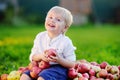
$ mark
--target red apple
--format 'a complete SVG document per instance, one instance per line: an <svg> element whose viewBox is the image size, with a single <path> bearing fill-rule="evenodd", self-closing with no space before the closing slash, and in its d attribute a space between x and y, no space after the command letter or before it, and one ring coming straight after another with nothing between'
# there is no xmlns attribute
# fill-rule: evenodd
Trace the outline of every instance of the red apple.
<svg viewBox="0 0 120 80"><path fill-rule="evenodd" d="M82 74L83 76L84 77L88 79L89 78L89 74L87 73L84 73Z"/></svg>
<svg viewBox="0 0 120 80"><path fill-rule="evenodd" d="M76 63L75 64L74 69L76 69L77 70L79 66L80 63L78 62Z"/></svg>
<svg viewBox="0 0 120 80"><path fill-rule="evenodd" d="M99 66L100 65L96 62L90 62L90 64L95 66Z"/></svg>
<svg viewBox="0 0 120 80"><path fill-rule="evenodd" d="M118 67L118 68L120 72L120 64Z"/></svg>
<svg viewBox="0 0 120 80"><path fill-rule="evenodd" d="M114 78L114 76L110 73L109 72L106 78L106 79L113 80Z"/></svg>
<svg viewBox="0 0 120 80"><path fill-rule="evenodd" d="M35 72L37 74L43 69L38 68L40 67L35 66L32 68L32 72Z"/></svg>
<svg viewBox="0 0 120 80"><path fill-rule="evenodd" d="M34 61L33 61L29 63L28 67L29 71L30 69L31 71L34 66L38 66L38 62Z"/></svg>
<svg viewBox="0 0 120 80"><path fill-rule="evenodd" d="M96 80L104 80L104 78L96 78Z"/></svg>
<svg viewBox="0 0 120 80"><path fill-rule="evenodd" d="M96 80L96 77L94 76L90 76L90 79L88 80Z"/></svg>
<svg viewBox="0 0 120 80"><path fill-rule="evenodd" d="M8 74L2 74L1 76L1 80L7 80L7 78Z"/></svg>
<svg viewBox="0 0 120 80"><path fill-rule="evenodd" d="M72 79L75 78L76 78L78 73L77 72L74 68L70 68L68 72L68 77Z"/></svg>
<svg viewBox="0 0 120 80"><path fill-rule="evenodd" d="M106 62L102 62L100 65L101 70L102 69L106 69L104 68L109 64Z"/></svg>
<svg viewBox="0 0 120 80"><path fill-rule="evenodd" d="M90 76L95 76L96 72L92 69L90 69L89 72Z"/></svg>
<svg viewBox="0 0 120 80"><path fill-rule="evenodd" d="M106 78L108 73L107 70L103 69L101 69L98 73L98 77L102 78Z"/></svg>
<svg viewBox="0 0 120 80"><path fill-rule="evenodd" d="M79 77L78 80L88 80L88 78L84 77Z"/></svg>
<svg viewBox="0 0 120 80"><path fill-rule="evenodd" d="M56 50L54 49L48 49L50 50L46 50L45 53L46 55L47 53L47 57L56 56Z"/></svg>
<svg viewBox="0 0 120 80"><path fill-rule="evenodd" d="M90 65L86 63L80 63L78 69L79 74L80 73L84 73L89 71L90 69Z"/></svg>
<svg viewBox="0 0 120 80"><path fill-rule="evenodd" d="M39 68L41 69L45 69L50 67L50 66L49 62L41 61L39 63Z"/></svg>
<svg viewBox="0 0 120 80"><path fill-rule="evenodd" d="M30 72L30 76L35 79L37 79L38 76L39 75L34 72Z"/></svg>
<svg viewBox="0 0 120 80"><path fill-rule="evenodd" d="M28 67L19 67L18 71L21 71L19 72L23 73L28 70L29 70Z"/></svg>
<svg viewBox="0 0 120 80"><path fill-rule="evenodd" d="M42 71L41 70L39 67L35 66L31 69L33 70L30 72L30 76L33 78L37 78L38 74Z"/></svg>

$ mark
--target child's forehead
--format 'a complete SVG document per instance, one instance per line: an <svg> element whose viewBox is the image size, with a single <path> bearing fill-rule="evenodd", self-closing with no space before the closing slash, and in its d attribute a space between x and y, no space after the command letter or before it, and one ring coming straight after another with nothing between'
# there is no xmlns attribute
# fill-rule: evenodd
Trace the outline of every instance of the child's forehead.
<svg viewBox="0 0 120 80"><path fill-rule="evenodd" d="M51 10L48 14L49 16L52 15L50 16L54 15L55 17L55 15L59 17L64 17L63 14L64 16L64 12L55 10Z"/></svg>

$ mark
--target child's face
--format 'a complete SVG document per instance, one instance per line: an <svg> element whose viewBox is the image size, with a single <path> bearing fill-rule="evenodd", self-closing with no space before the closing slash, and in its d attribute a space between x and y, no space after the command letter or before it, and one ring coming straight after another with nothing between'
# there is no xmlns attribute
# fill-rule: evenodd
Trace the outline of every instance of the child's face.
<svg viewBox="0 0 120 80"><path fill-rule="evenodd" d="M58 12L52 11L50 12L49 12L46 18L45 25L46 30L49 32L56 34L58 34L58 35L64 32L66 24L65 25L65 20L63 16L61 15L63 14Z"/></svg>

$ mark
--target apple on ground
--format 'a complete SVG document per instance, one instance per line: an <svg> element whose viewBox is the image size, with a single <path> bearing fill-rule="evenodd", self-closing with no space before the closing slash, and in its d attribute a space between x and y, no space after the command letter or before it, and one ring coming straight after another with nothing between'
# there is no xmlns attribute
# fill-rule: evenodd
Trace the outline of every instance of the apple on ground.
<svg viewBox="0 0 120 80"><path fill-rule="evenodd" d="M96 62L90 62L91 65L95 66L99 66L100 65Z"/></svg>
<svg viewBox="0 0 120 80"><path fill-rule="evenodd" d="M23 73L28 70L29 70L28 67L19 67L18 71L21 71L19 72Z"/></svg>
<svg viewBox="0 0 120 80"><path fill-rule="evenodd" d="M7 78L8 74L2 74L1 76L1 80L7 80Z"/></svg>
<svg viewBox="0 0 120 80"><path fill-rule="evenodd" d="M8 76L7 79L8 80L20 80L21 72L19 71L11 71Z"/></svg>
<svg viewBox="0 0 120 80"><path fill-rule="evenodd" d="M73 79L77 77L78 73L74 68L70 68L68 72L68 77L72 79Z"/></svg>
<svg viewBox="0 0 120 80"><path fill-rule="evenodd" d="M85 77L82 77L78 78L78 80L87 80L89 79Z"/></svg>
<svg viewBox="0 0 120 80"><path fill-rule="evenodd" d="M101 70L102 69L106 69L104 68L109 64L106 62L102 62L100 65Z"/></svg>
<svg viewBox="0 0 120 80"><path fill-rule="evenodd" d="M113 76L114 80L120 80L119 75L120 74L114 74Z"/></svg>
<svg viewBox="0 0 120 80"><path fill-rule="evenodd" d="M96 80L96 77L94 76L90 76L90 79L88 80Z"/></svg>
<svg viewBox="0 0 120 80"><path fill-rule="evenodd" d="M117 66L112 66L110 72L113 74L119 73L119 70Z"/></svg>
<svg viewBox="0 0 120 80"><path fill-rule="evenodd" d="M90 77L88 73L83 73L83 75L82 73L83 77L90 79L88 78Z"/></svg>
<svg viewBox="0 0 120 80"><path fill-rule="evenodd" d="M111 65L108 65L104 68L108 71L106 72L110 72L110 71L112 67Z"/></svg>
<svg viewBox="0 0 120 80"><path fill-rule="evenodd" d="M90 65L86 63L80 63L78 68L78 72L81 73L85 73L89 71L90 69Z"/></svg>
<svg viewBox="0 0 120 80"><path fill-rule="evenodd" d="M78 77L77 77L72 80L78 80Z"/></svg>
<svg viewBox="0 0 120 80"><path fill-rule="evenodd" d="M77 70L79 66L80 62L76 62L74 66L74 70L75 68Z"/></svg>
<svg viewBox="0 0 120 80"><path fill-rule="evenodd" d="M113 74L109 73L108 74L106 78L106 79L113 80L114 78Z"/></svg>
<svg viewBox="0 0 120 80"><path fill-rule="evenodd" d="M80 73L78 73L77 75L78 77L82 77L84 76Z"/></svg>
<svg viewBox="0 0 120 80"><path fill-rule="evenodd" d="M96 73L100 71L101 70L100 66L91 65L91 69L93 69Z"/></svg>
<svg viewBox="0 0 120 80"><path fill-rule="evenodd" d="M92 69L89 70L89 75L91 76L95 76L96 72Z"/></svg>
<svg viewBox="0 0 120 80"><path fill-rule="evenodd" d="M118 68L120 72L120 64L118 67Z"/></svg>
<svg viewBox="0 0 120 80"><path fill-rule="evenodd" d="M97 77L100 78L106 78L108 74L107 70L103 69L102 69L97 73Z"/></svg>
<svg viewBox="0 0 120 80"><path fill-rule="evenodd" d="M104 80L104 78L96 78L96 80Z"/></svg>
<svg viewBox="0 0 120 80"><path fill-rule="evenodd" d="M40 69L45 69L50 67L50 66L49 62L41 61L38 63Z"/></svg>

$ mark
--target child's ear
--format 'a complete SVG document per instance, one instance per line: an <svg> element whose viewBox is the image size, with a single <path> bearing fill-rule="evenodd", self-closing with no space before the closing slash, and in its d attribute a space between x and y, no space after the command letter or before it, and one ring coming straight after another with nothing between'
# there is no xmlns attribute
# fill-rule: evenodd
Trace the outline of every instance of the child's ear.
<svg viewBox="0 0 120 80"><path fill-rule="evenodd" d="M63 30L63 33L67 31L66 30L68 29L68 26L65 26Z"/></svg>

